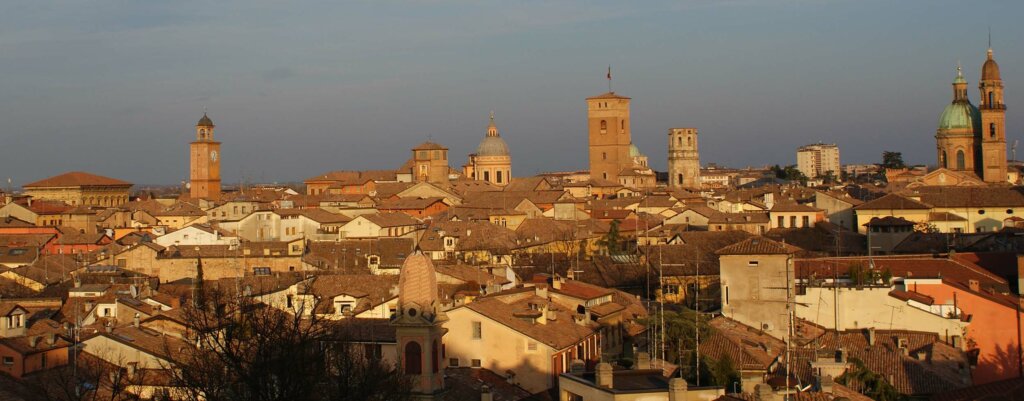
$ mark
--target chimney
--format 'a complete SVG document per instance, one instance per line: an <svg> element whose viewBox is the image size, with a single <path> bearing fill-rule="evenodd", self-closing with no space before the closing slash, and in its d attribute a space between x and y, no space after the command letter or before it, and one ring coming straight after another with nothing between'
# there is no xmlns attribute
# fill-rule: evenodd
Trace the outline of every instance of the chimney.
<svg viewBox="0 0 1024 401"><path fill-rule="evenodd" d="M651 360L650 355L646 352L638 352L636 358L636 363L633 369L642 370L651 369Z"/></svg>
<svg viewBox="0 0 1024 401"><path fill-rule="evenodd" d="M49 333L47 336L47 344L51 346L53 346L56 342L56 334L54 333Z"/></svg>
<svg viewBox="0 0 1024 401"><path fill-rule="evenodd" d="M613 386L613 371L612 367L609 363L603 362L596 365L596 373L595 378L597 387L612 388Z"/></svg>
<svg viewBox="0 0 1024 401"><path fill-rule="evenodd" d="M927 352L924 350L919 350L915 355L917 360L920 361L926 361L927 359Z"/></svg>
<svg viewBox="0 0 1024 401"><path fill-rule="evenodd" d="M108 324L109 325L105 326L105 329L107 333L112 333L114 327Z"/></svg>
<svg viewBox="0 0 1024 401"><path fill-rule="evenodd" d="M876 342L876 335L875 328L871 327L867 329L867 333L868 341L869 346L874 346Z"/></svg>
<svg viewBox="0 0 1024 401"><path fill-rule="evenodd" d="M138 314L136 314L133 319L133 326L137 328L140 326L140 318Z"/></svg>
<svg viewBox="0 0 1024 401"><path fill-rule="evenodd" d="M761 383L755 386L754 395L754 401L774 401L775 395L770 385Z"/></svg>
<svg viewBox="0 0 1024 401"><path fill-rule="evenodd" d="M481 401L493 401L493 395L491 392L490 387L485 384L481 387L480 400Z"/></svg>
<svg viewBox="0 0 1024 401"><path fill-rule="evenodd" d="M38 346L39 336L32 336L28 338L29 342L29 346L32 348L36 348L37 344Z"/></svg>
<svg viewBox="0 0 1024 401"><path fill-rule="evenodd" d="M825 393L832 393L834 386L834 379L830 376L826 376L822 377L817 377L819 385L820 392Z"/></svg>
<svg viewBox="0 0 1024 401"><path fill-rule="evenodd" d="M560 290L564 281L565 280L561 277L557 275L556 275L552 277L552 287L557 290Z"/></svg>
<svg viewBox="0 0 1024 401"><path fill-rule="evenodd" d="M971 291L980 292L980 283L978 280L970 279L968 283Z"/></svg>
<svg viewBox="0 0 1024 401"><path fill-rule="evenodd" d="M585 373L586 365L584 361L580 359L574 359L570 365L570 373L579 375Z"/></svg>
<svg viewBox="0 0 1024 401"><path fill-rule="evenodd" d="M687 399L686 394L688 390L688 386L687 382L683 379L676 377L669 380L669 401L684 401Z"/></svg>

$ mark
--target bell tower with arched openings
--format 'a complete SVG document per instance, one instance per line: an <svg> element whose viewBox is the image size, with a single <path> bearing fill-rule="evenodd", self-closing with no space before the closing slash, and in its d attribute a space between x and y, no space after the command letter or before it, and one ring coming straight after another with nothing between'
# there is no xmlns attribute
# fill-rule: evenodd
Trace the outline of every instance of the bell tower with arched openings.
<svg viewBox="0 0 1024 401"><path fill-rule="evenodd" d="M683 188L700 189L700 167L697 128L670 128L668 134L668 160L669 188Z"/></svg>
<svg viewBox="0 0 1024 401"><path fill-rule="evenodd" d="M214 132L215 126L205 112L203 116L195 126L196 140L190 143L190 197L194 199L204 199L214 201L219 200L221 195L220 156L220 142L214 141Z"/></svg>
<svg viewBox="0 0 1024 401"><path fill-rule="evenodd" d="M443 336L447 331L442 324L448 320L440 305L436 275L431 259L418 250L406 258L400 270L398 303L396 313L391 319L391 324L396 327L396 337L399 366L404 374L408 375L412 380L414 397L424 399L430 399L444 390L444 351Z"/></svg>
<svg viewBox="0 0 1024 401"><path fill-rule="evenodd" d="M981 97L979 107L981 118L981 149L980 153L981 161L980 175L985 182L998 183L1007 181L1007 165L1005 127L1005 114L1006 108L1003 95L1003 83L1001 79L998 65L993 56L993 51L990 47L987 51L987 58L982 67L982 72L979 87Z"/></svg>

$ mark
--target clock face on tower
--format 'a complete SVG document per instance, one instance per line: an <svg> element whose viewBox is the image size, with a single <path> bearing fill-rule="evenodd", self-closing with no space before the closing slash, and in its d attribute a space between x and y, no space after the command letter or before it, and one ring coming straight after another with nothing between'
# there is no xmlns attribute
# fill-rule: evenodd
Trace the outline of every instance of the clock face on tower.
<svg viewBox="0 0 1024 401"><path fill-rule="evenodd" d="M210 160L216 162L218 158L218 152L214 150L210 152Z"/></svg>

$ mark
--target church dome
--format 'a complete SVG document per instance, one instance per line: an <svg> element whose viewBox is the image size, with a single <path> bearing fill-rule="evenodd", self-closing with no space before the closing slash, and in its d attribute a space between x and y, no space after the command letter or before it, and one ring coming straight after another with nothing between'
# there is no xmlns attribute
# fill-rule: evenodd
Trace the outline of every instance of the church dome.
<svg viewBox="0 0 1024 401"><path fill-rule="evenodd" d="M993 50L989 49L987 59L983 65L982 70L981 80L1000 80L1000 76L999 67L993 57L992 51Z"/></svg>
<svg viewBox="0 0 1024 401"><path fill-rule="evenodd" d="M476 154L479 156L509 156L509 151L506 142L499 136L486 136L480 143L477 149Z"/></svg>
<svg viewBox="0 0 1024 401"><path fill-rule="evenodd" d="M979 110L969 102L965 101L956 101L946 106L941 115L938 128L941 130L960 129L971 129L977 132L980 131L981 116Z"/></svg>
<svg viewBox="0 0 1024 401"><path fill-rule="evenodd" d="M399 285L399 296L398 303L400 307L405 308L410 307L413 303L421 308L432 308L438 297L437 293L438 289L435 269L429 257L418 250L406 258L400 270Z"/></svg>
<svg viewBox="0 0 1024 401"><path fill-rule="evenodd" d="M215 125L211 122L213 121L208 117L206 113L204 113L203 117L198 121L197 126L202 127L212 127Z"/></svg>
<svg viewBox="0 0 1024 401"><path fill-rule="evenodd" d="M630 146L629 151L630 157L638 157L642 156L642 154L639 149L636 145L631 143Z"/></svg>

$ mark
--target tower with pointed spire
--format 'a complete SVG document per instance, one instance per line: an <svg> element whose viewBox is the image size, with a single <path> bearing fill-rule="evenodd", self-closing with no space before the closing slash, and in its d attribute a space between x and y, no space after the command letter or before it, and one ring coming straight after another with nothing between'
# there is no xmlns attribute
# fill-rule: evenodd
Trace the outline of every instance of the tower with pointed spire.
<svg viewBox="0 0 1024 401"><path fill-rule="evenodd" d="M991 42L987 52L987 58L983 65L979 87L981 98L979 105L981 120L980 160L983 166L979 175L985 182L994 183L1004 182L1008 179L1007 168L1005 125L1005 114L1006 108L1003 95L1003 83L1000 76L999 66L994 59Z"/></svg>
<svg viewBox="0 0 1024 401"><path fill-rule="evenodd" d="M194 199L203 199L213 201L219 201L221 194L220 160L220 142L214 141L214 133L215 125L205 112L195 126L196 138L190 145L190 197Z"/></svg>
<svg viewBox="0 0 1024 401"><path fill-rule="evenodd" d="M511 172L511 158L507 144L500 136L494 120L493 110L490 114L490 120L485 137L478 146L475 153L469 155L467 164L463 166L463 175L474 180L485 181L501 187L508 185L512 177Z"/></svg>
<svg viewBox="0 0 1024 401"><path fill-rule="evenodd" d="M431 399L444 390L444 368L442 364L444 348L443 337L447 330L442 326L448 319L441 307L438 292L436 273L430 258L417 249L414 253L406 258L400 270L398 303L396 312L391 319L391 325L395 326L400 368L402 372L412 380L414 397L420 399Z"/></svg>

